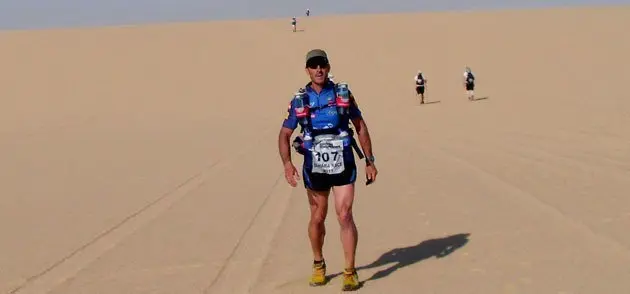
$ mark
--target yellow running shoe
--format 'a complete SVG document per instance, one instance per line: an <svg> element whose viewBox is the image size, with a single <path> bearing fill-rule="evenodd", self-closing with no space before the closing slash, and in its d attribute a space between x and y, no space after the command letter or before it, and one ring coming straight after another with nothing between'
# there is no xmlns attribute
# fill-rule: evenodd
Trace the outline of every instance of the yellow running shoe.
<svg viewBox="0 0 630 294"><path fill-rule="evenodd" d="M326 265L324 261L318 264L316 263L313 264L313 271L309 284L311 286L320 286L325 284L326 282Z"/></svg>
<svg viewBox="0 0 630 294"><path fill-rule="evenodd" d="M345 269L343 273L343 282L342 291L352 291L356 290L360 288L360 284L358 275L355 269L350 270L346 269Z"/></svg>

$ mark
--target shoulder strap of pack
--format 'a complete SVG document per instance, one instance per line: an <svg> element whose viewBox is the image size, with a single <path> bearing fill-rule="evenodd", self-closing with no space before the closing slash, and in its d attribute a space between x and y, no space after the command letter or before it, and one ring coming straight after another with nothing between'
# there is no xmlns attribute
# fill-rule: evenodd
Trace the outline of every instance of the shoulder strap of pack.
<svg viewBox="0 0 630 294"><path fill-rule="evenodd" d="M336 114L341 116L342 121L349 124L350 120L350 119L349 115L344 113L344 114L341 115L337 112L338 113ZM337 94L337 87L338 83L335 83L334 90L334 96L336 100ZM351 104L354 103L352 95L350 95ZM347 88L350 94L350 87L348 86Z"/></svg>
<svg viewBox="0 0 630 294"><path fill-rule="evenodd" d="M303 133L306 127L308 127L303 124L302 120L298 120L298 124L301 128L300 133ZM303 104L305 105L309 105L310 103L309 99L310 100L308 95L304 95L303 98ZM306 86L300 88L295 92L303 91L305 94L306 92ZM292 105L295 98L292 98L291 103ZM292 109L291 107L290 109Z"/></svg>

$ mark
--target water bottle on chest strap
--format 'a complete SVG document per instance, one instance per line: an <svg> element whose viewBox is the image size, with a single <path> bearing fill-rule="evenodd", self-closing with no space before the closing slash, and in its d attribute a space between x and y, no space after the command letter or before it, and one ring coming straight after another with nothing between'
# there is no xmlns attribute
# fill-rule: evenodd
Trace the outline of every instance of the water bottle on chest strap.
<svg viewBox="0 0 630 294"><path fill-rule="evenodd" d="M308 97L304 89L300 88L294 95L293 99L295 104L294 103L295 114L298 119L299 124L301 125L304 132L304 135L302 139L302 147L307 150L310 150L312 146L311 127L311 110L309 104Z"/></svg>
<svg viewBox="0 0 630 294"><path fill-rule="evenodd" d="M311 97L302 89L295 93L294 97L295 103L295 114L302 128L303 134L303 139L296 138L294 142L294 146L298 153L303 154L307 151L312 151L314 137L321 135L332 135L342 140L344 148L352 146L361 160L364 156L353 137L353 130L349 127L350 117L350 109L351 101L347 83L342 82L335 85L333 91L333 97L329 100L327 104L321 105L319 100L315 101L310 101ZM315 128L315 124L312 119L314 115L331 115L330 111L325 110L325 108L335 108L334 112L336 116L332 121L336 121L336 125L324 127ZM328 120L324 120L328 123Z"/></svg>

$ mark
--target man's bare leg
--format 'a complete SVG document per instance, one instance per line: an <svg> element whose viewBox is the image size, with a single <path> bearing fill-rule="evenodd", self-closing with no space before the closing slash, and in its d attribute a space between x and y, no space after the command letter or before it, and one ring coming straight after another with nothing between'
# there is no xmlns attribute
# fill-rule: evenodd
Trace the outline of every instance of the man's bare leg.
<svg viewBox="0 0 630 294"><path fill-rule="evenodd" d="M340 227L341 241L343 246L345 261L345 269L355 269L355 257L358 240L358 232L353 217L352 209L354 198L354 184L347 185L332 187L335 198L335 207Z"/></svg>
<svg viewBox="0 0 630 294"><path fill-rule="evenodd" d="M311 215L308 227L308 232L313 254L314 260L319 261L323 260L323 247L325 236L325 220L327 215L328 203L328 198L330 191L314 191L307 188L307 194L310 206Z"/></svg>

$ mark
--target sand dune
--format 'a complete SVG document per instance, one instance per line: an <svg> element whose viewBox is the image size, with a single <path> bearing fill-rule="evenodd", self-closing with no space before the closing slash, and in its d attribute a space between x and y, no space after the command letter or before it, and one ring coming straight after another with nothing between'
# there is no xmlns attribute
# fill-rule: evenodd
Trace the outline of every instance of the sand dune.
<svg viewBox="0 0 630 294"><path fill-rule="evenodd" d="M302 186L293 189L284 181L275 141L292 92L307 82L302 66L305 51L318 46L329 51L335 76L350 83L372 133L380 176L373 186L358 185L355 212L360 237L357 260L366 293L627 293L630 288L630 109L627 84L630 79L630 6L511 11L461 12L314 17L301 20L302 32L292 34L288 20L236 21L80 29L0 32L0 49L2 110L0 128L2 195L0 199L0 293L337 293L341 282L338 277L322 288L308 288L311 258L306 231L308 209ZM329 213L325 253L331 275L342 269L342 254L334 211ZM487 98L469 103L460 84L461 72L467 64L478 74L478 97ZM428 75L428 101L433 103L420 106L414 96L412 76L419 67Z"/></svg>

